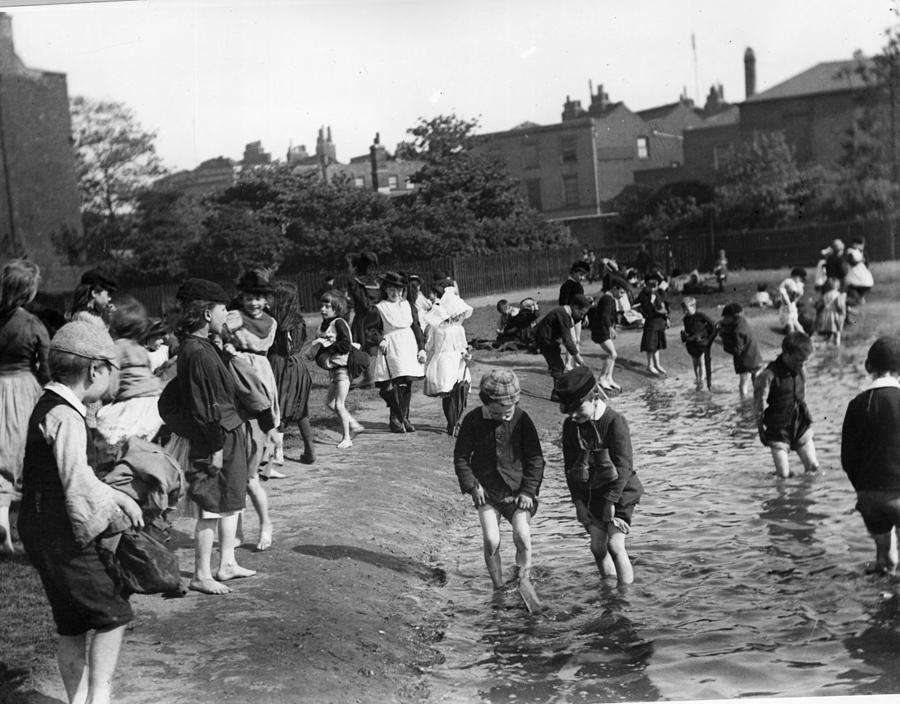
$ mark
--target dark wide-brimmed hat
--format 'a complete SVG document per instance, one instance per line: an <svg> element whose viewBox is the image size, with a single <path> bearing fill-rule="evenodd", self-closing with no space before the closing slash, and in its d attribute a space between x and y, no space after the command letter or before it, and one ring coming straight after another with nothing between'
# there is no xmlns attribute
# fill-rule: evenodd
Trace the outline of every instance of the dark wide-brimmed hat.
<svg viewBox="0 0 900 704"><path fill-rule="evenodd" d="M555 383L555 391L559 399L560 411L564 413L571 413L578 409L582 402L597 386L597 382L591 370L585 366L578 366L560 376Z"/></svg>
<svg viewBox="0 0 900 704"><path fill-rule="evenodd" d="M175 295L178 300L182 302L187 303L194 301L207 301L211 303L228 303L231 298L227 293L222 286L214 282L200 278L190 278L180 285Z"/></svg>
<svg viewBox="0 0 900 704"><path fill-rule="evenodd" d="M382 286L389 286L403 288L407 286L407 280L401 273L393 271L388 271L378 277L378 278Z"/></svg>
<svg viewBox="0 0 900 704"><path fill-rule="evenodd" d="M146 341L155 339L159 337L165 337L169 331L164 321L159 318L149 318L147 322L147 328L142 336L142 340Z"/></svg>
<svg viewBox="0 0 900 704"><path fill-rule="evenodd" d="M268 275L264 272L256 269L251 269L243 273L236 283L237 289L242 293L269 295L274 292L274 287L270 282Z"/></svg>
<svg viewBox="0 0 900 704"><path fill-rule="evenodd" d="M118 281L111 275L98 268L86 271L81 275L80 284L89 286L94 290L106 290L111 293L115 292L118 288Z"/></svg>

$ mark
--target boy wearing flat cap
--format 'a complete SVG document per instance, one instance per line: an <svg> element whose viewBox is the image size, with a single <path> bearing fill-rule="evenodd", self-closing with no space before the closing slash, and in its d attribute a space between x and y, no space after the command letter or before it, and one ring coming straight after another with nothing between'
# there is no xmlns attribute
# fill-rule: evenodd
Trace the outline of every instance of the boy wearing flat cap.
<svg viewBox="0 0 900 704"><path fill-rule="evenodd" d="M528 582L531 565L530 521L538 506L537 497L543 477L544 459L536 428L527 413L518 406L520 391L518 377L511 371L494 369L481 378L479 395L483 406L469 412L462 421L454 450L454 465L461 491L471 495L482 527L485 562L495 590L504 586L501 566L499 517L503 515L512 525L519 581Z"/></svg>
<svg viewBox="0 0 900 704"><path fill-rule="evenodd" d="M562 445L566 480L576 511L576 518L590 534L591 549L602 576L616 576L620 585L633 583L633 569L625 547L625 537L629 532L634 509L643 494L643 487L633 468L633 455L629 427L624 417L607 405L605 396L589 368L579 366L561 376L555 385L561 412L568 415L562 430Z"/></svg>
<svg viewBox="0 0 900 704"><path fill-rule="evenodd" d="M141 509L133 499L97 478L87 458L88 435L85 404L98 401L107 390L117 357L115 345L106 331L91 322L79 321L63 325L50 342L48 358L51 377L29 420L22 480L22 496L18 527L24 549L40 575L59 635L57 659L65 688L72 701L109 702L111 684L127 622L133 619L133 612L118 577L112 572L112 556L99 544L99 535L111 527L114 532L143 525ZM94 632L90 649L86 649L88 631Z"/></svg>
<svg viewBox="0 0 900 704"><path fill-rule="evenodd" d="M841 460L842 466L857 494L856 506L875 544L877 560L868 571L895 574L898 566L897 531L900 526L900 435L897 431L900 426L900 337L881 337L876 340L869 350L865 366L873 378L872 384L849 403L842 427Z"/></svg>
<svg viewBox="0 0 900 704"><path fill-rule="evenodd" d="M238 410L235 382L224 362L219 348L210 341L210 334L221 335L225 325L227 294L219 284L202 279L189 279L177 290L176 297L183 307L177 331L182 341L177 358L177 375L168 385L174 387L176 411L162 406L168 399L162 398L160 411L171 430L189 441L188 495L197 506L198 516L195 532L195 570L188 588L203 593L217 595L232 591L223 583L232 579L252 576L256 572L238 565L235 554L238 518L244 507L249 473L249 427ZM211 557L216 531L219 537L220 563L214 578L211 567Z"/></svg>

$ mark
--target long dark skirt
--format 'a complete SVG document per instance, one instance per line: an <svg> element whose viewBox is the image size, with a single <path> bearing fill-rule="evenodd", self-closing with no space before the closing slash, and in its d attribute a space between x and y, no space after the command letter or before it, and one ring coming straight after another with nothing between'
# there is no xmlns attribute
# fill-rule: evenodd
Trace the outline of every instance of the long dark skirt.
<svg viewBox="0 0 900 704"><path fill-rule="evenodd" d="M269 358L276 380L282 419L282 423L295 422L308 416L308 403L312 382L310 374L300 354L296 353L286 357L280 355L272 354Z"/></svg>

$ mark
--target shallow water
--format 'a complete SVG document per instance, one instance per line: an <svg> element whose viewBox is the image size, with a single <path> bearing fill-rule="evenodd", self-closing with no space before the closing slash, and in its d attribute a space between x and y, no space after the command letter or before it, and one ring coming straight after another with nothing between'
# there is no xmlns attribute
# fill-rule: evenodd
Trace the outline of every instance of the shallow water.
<svg viewBox="0 0 900 704"><path fill-rule="evenodd" d="M448 627L440 649L447 660L432 673L435 699L450 702L575 702L900 693L900 602L889 578L864 575L864 565L875 553L854 506L855 496L839 464L840 428L847 402L866 385L863 348L819 351L808 366L807 391L823 473L776 480L769 453L758 442L750 403L738 399L735 376L724 365L714 370L714 392L697 391L691 379L669 379L616 400L613 405L627 416L632 430L636 466L647 493L636 511L628 545L635 566L636 582L623 590L598 576L583 529L576 523L562 473L561 451L552 443L559 429L549 429L544 446L547 462L540 509L533 522L535 587L546 608L540 615L528 615L514 589L493 594L483 563L479 525L474 516L450 540L456 552L447 552ZM502 553L506 570L513 564L514 551L508 526L504 526Z"/></svg>

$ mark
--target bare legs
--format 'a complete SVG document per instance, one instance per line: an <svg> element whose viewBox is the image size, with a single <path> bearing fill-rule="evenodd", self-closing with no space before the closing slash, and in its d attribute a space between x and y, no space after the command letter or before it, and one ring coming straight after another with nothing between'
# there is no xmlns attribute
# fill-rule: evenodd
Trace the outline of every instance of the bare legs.
<svg viewBox="0 0 900 704"><path fill-rule="evenodd" d="M605 577L616 577L619 585L630 584L634 581L633 568L625 546L625 534L609 524L604 524L594 520L590 524L589 529L591 548L594 558L601 575Z"/></svg>
<svg viewBox="0 0 900 704"><path fill-rule="evenodd" d="M618 355L614 344L612 340L607 340L600 344L601 350L607 355L603 360L600 374L599 383L603 388L619 389L621 388L613 379L613 374Z"/></svg>
<svg viewBox="0 0 900 704"><path fill-rule="evenodd" d="M504 586L500 553L499 512L489 504L485 504L478 509L483 535L484 552L485 562L493 585L496 590ZM520 575L527 575L531 567L531 556L530 515L528 511L518 509L513 515L511 522L513 529L513 538L516 549L516 564Z"/></svg>
<svg viewBox="0 0 900 704"><path fill-rule="evenodd" d="M57 653L57 659L60 672L67 695L69 704L108 704L111 700L111 687L125 631L125 625L95 631L88 647L87 633L74 636L60 636Z"/></svg>
<svg viewBox="0 0 900 704"><path fill-rule="evenodd" d="M248 481L247 492L250 497L252 504L259 518L260 530L259 540L256 547L258 551L263 551L269 548L272 543L272 525L268 507L268 500L267 495L261 484L258 472L253 474Z"/></svg>
<svg viewBox="0 0 900 704"><path fill-rule="evenodd" d="M0 554L13 554L13 548L9 515L10 507L7 503L6 505L0 505Z"/></svg>
<svg viewBox="0 0 900 704"><path fill-rule="evenodd" d="M189 584L190 589L209 594L224 594L231 591L223 582L237 578L253 576L255 571L244 568L237 564L235 552L238 542L236 536L239 511L219 518L199 518L195 530L195 568L193 577ZM211 560L215 534L217 530L220 544L220 564L214 579L211 568Z"/></svg>
<svg viewBox="0 0 900 704"><path fill-rule="evenodd" d="M888 532L872 536L875 543L876 551L876 556L875 571L893 574L896 572L898 564L898 550L896 532L895 528Z"/></svg>
<svg viewBox="0 0 900 704"><path fill-rule="evenodd" d="M797 452L806 473L818 472L819 467L813 438L810 431L806 439L801 438L801 443L797 448ZM770 449L775 467L775 473L778 477L785 478L792 476L789 464L789 446L785 443L770 443Z"/></svg>
<svg viewBox="0 0 900 704"><path fill-rule="evenodd" d="M660 352L658 349L654 351L646 351L647 359L647 368L650 373L656 375L658 374L665 375L667 371L661 367L660 360Z"/></svg>
<svg viewBox="0 0 900 704"><path fill-rule="evenodd" d="M346 373L342 374L336 369L326 399L326 406L337 415L341 423L342 433L342 438L337 447L342 450L352 446L352 435L362 430L362 426L355 420L346 408L346 399L349 391L350 383Z"/></svg>

